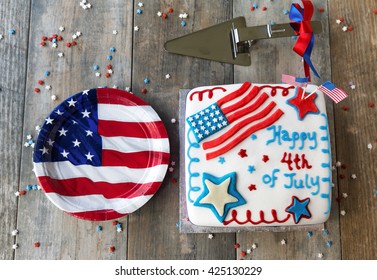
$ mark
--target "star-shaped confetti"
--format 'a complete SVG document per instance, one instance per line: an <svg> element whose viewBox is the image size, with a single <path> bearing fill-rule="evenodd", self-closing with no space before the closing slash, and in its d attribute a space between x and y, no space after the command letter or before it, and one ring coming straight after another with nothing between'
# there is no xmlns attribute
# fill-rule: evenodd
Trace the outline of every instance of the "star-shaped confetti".
<svg viewBox="0 0 377 280"><path fill-rule="evenodd" d="M219 157L218 163L219 161L220 164L224 164L225 162L225 158L223 157Z"/></svg>
<svg viewBox="0 0 377 280"><path fill-rule="evenodd" d="M307 218L307 219L311 218L311 214L308 209L308 205L310 201L310 198L308 198L301 200L295 196L293 196L292 199L292 203L286 208L286 212L291 213L293 216L295 224L300 223L298 222L302 219L300 218Z"/></svg>
<svg viewBox="0 0 377 280"><path fill-rule="evenodd" d="M242 158L247 157L248 156L246 152L248 152L244 149L240 149L240 152L239 150L238 155Z"/></svg>
<svg viewBox="0 0 377 280"><path fill-rule="evenodd" d="M256 171L255 167L251 165L249 165L248 168L248 172L252 174L255 170Z"/></svg>
<svg viewBox="0 0 377 280"><path fill-rule="evenodd" d="M317 95L315 92L308 94L306 94L302 88L298 87L297 86L296 92L296 96L288 100L287 103L296 109L300 120L303 120L307 114L311 113L315 114L319 113L319 110L316 105L315 102Z"/></svg>
<svg viewBox="0 0 377 280"><path fill-rule="evenodd" d="M249 191L257 190L256 185L254 184L250 184L248 187Z"/></svg>
<svg viewBox="0 0 377 280"><path fill-rule="evenodd" d="M203 173L203 191L194 203L193 206L204 207L209 208L220 222L222 223L227 215L229 210L233 208L241 205L246 204L246 201L236 189L236 173L232 172L221 177L216 177L208 173Z"/></svg>

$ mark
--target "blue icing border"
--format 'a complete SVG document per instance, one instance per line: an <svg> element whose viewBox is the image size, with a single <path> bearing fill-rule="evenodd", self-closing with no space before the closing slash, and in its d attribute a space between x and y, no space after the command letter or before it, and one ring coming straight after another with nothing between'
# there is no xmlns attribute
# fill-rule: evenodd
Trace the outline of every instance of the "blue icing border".
<svg viewBox="0 0 377 280"><path fill-rule="evenodd" d="M191 169L191 165L200 161L200 159L195 157L190 156L190 152L192 148L196 148L196 149L200 148L200 144L191 141L189 135L190 133L194 133L193 132L191 127L187 132L187 133L186 137L189 144L186 155L189 160L188 167L189 180L188 181L189 187L187 195L187 198L190 203L194 203L194 201L191 197L191 192L197 192L201 190L202 189L198 186L193 186L192 181L193 178L201 176L199 172L193 172Z"/></svg>

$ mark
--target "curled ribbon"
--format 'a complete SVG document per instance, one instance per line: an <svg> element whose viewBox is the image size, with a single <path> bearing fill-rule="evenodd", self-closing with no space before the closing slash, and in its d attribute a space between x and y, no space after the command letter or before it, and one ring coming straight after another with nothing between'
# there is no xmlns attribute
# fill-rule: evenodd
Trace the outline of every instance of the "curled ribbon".
<svg viewBox="0 0 377 280"><path fill-rule="evenodd" d="M305 75L310 82L310 68L316 76L320 77L313 65L310 58L314 43L314 37L310 21L312 17L314 10L313 3L309 0L302 0L303 8L297 3L292 4L289 15L290 20L296 24L291 24L291 25L295 32L299 36L293 48L293 50L303 58L304 62L304 69Z"/></svg>

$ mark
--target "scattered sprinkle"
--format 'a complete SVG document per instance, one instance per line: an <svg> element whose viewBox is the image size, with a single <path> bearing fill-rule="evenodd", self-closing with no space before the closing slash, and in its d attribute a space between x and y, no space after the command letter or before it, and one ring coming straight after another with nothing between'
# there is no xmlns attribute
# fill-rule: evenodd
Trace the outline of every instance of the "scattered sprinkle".
<svg viewBox="0 0 377 280"><path fill-rule="evenodd" d="M4 37L1 33L0 35L0 39L1 41Z"/></svg>
<svg viewBox="0 0 377 280"><path fill-rule="evenodd" d="M46 85L45 88L47 90L51 90L52 86L50 85Z"/></svg>
<svg viewBox="0 0 377 280"><path fill-rule="evenodd" d="M158 11L157 14L158 17L161 17L162 16L162 12L160 11Z"/></svg>
<svg viewBox="0 0 377 280"><path fill-rule="evenodd" d="M10 28L9 30L9 34L13 35L17 32L12 28Z"/></svg>
<svg viewBox="0 0 377 280"><path fill-rule="evenodd" d="M235 250L236 249L240 248L240 244L239 243L235 243L234 246Z"/></svg>
<svg viewBox="0 0 377 280"><path fill-rule="evenodd" d="M322 13L326 10L322 7L321 7L317 9L319 10L318 11L321 13Z"/></svg>
<svg viewBox="0 0 377 280"><path fill-rule="evenodd" d="M350 108L346 105L344 105L343 108L344 111L348 111L349 109Z"/></svg>
<svg viewBox="0 0 377 280"><path fill-rule="evenodd" d="M347 26L343 26L342 29L344 32L348 31L348 27Z"/></svg>
<svg viewBox="0 0 377 280"><path fill-rule="evenodd" d="M12 247L13 250L15 250L19 247L18 244L13 244Z"/></svg>
<svg viewBox="0 0 377 280"><path fill-rule="evenodd" d="M324 257L323 253L318 253L317 257L318 255L318 258L322 259Z"/></svg>
<svg viewBox="0 0 377 280"><path fill-rule="evenodd" d="M60 26L59 29L59 31L63 32L65 29L65 27L64 26Z"/></svg>
<svg viewBox="0 0 377 280"><path fill-rule="evenodd" d="M281 245L286 245L286 243L287 243L285 239L283 239L280 241Z"/></svg>
<svg viewBox="0 0 377 280"><path fill-rule="evenodd" d="M146 94L147 93L147 89L146 88L142 88L141 91L141 93Z"/></svg>
<svg viewBox="0 0 377 280"><path fill-rule="evenodd" d="M331 241L327 241L326 244L327 247L331 247L332 246L332 242Z"/></svg>
<svg viewBox="0 0 377 280"><path fill-rule="evenodd" d="M357 178L356 174L352 174L351 177L351 178L355 180L356 178L357 180Z"/></svg>
<svg viewBox="0 0 377 280"><path fill-rule="evenodd" d="M117 35L118 33L118 31L117 30L113 30L112 33L113 35Z"/></svg>
<svg viewBox="0 0 377 280"><path fill-rule="evenodd" d="M111 47L110 50L110 52L116 52L116 48L115 47Z"/></svg>
<svg viewBox="0 0 377 280"><path fill-rule="evenodd" d="M343 164L339 161L337 161L336 164L337 167L339 167Z"/></svg>
<svg viewBox="0 0 377 280"><path fill-rule="evenodd" d="M208 239L213 239L214 237L215 236L211 233L209 234L208 235Z"/></svg>
<svg viewBox="0 0 377 280"><path fill-rule="evenodd" d="M247 249L246 252L248 254L249 254L253 251L251 249Z"/></svg>
<svg viewBox="0 0 377 280"><path fill-rule="evenodd" d="M107 55L107 60L112 60L113 58L111 55Z"/></svg>
<svg viewBox="0 0 377 280"><path fill-rule="evenodd" d="M35 248L39 248L40 247L40 243L39 242L35 242L34 245Z"/></svg>
<svg viewBox="0 0 377 280"><path fill-rule="evenodd" d="M99 66L98 65L94 65L93 68L95 71L98 70L99 70Z"/></svg>
<svg viewBox="0 0 377 280"><path fill-rule="evenodd" d="M100 72L96 72L95 75L96 77L100 77L101 75L101 73Z"/></svg>
<svg viewBox="0 0 377 280"><path fill-rule="evenodd" d="M375 106L374 102L370 101L368 104L369 107L372 108Z"/></svg>
<svg viewBox="0 0 377 280"><path fill-rule="evenodd" d="M59 52L58 55L58 57L64 57L64 53L63 52Z"/></svg>
<svg viewBox="0 0 377 280"><path fill-rule="evenodd" d="M372 150L373 147L371 143L368 143L367 148L370 150Z"/></svg>
<svg viewBox="0 0 377 280"><path fill-rule="evenodd" d="M289 14L289 10L288 9L284 9L283 12L284 15L288 15Z"/></svg>
<svg viewBox="0 0 377 280"><path fill-rule="evenodd" d="M110 246L109 248L109 252L111 252L111 253L115 252L115 246Z"/></svg>
<svg viewBox="0 0 377 280"><path fill-rule="evenodd" d="M348 196L348 194L346 193L342 193L342 197L345 198L349 197Z"/></svg>
<svg viewBox="0 0 377 280"><path fill-rule="evenodd" d="M245 251L241 251L240 254L241 257L245 257L246 256L246 252Z"/></svg>
<svg viewBox="0 0 377 280"><path fill-rule="evenodd" d="M341 210L340 213L343 217L344 216L346 215L346 211L345 210Z"/></svg>
<svg viewBox="0 0 377 280"><path fill-rule="evenodd" d="M186 22L185 21L181 21L180 25L182 26L180 27L185 27L186 26Z"/></svg>
<svg viewBox="0 0 377 280"><path fill-rule="evenodd" d="M169 16L165 13L162 13L161 17L164 19L167 19L168 17Z"/></svg>
<svg viewBox="0 0 377 280"><path fill-rule="evenodd" d="M173 13L174 12L173 8L169 7L167 10L168 13Z"/></svg>
<svg viewBox="0 0 377 280"><path fill-rule="evenodd" d="M267 9L266 5L265 7L264 5L262 8L262 11L266 11Z"/></svg>
<svg viewBox="0 0 377 280"><path fill-rule="evenodd" d="M19 230L17 229L15 229L11 232L12 236L16 236L19 232Z"/></svg>
<svg viewBox="0 0 377 280"><path fill-rule="evenodd" d="M48 77L49 75L50 77L50 72L49 71L45 71L44 74L44 76Z"/></svg>
<svg viewBox="0 0 377 280"><path fill-rule="evenodd" d="M170 79L171 77L171 75L170 74L166 74L165 77L165 79Z"/></svg>
<svg viewBox="0 0 377 280"><path fill-rule="evenodd" d="M256 243L253 243L251 247L254 251L257 247L258 247Z"/></svg>
<svg viewBox="0 0 377 280"><path fill-rule="evenodd" d="M328 234L329 236L329 230L327 229L323 229L323 234L327 236Z"/></svg>
<svg viewBox="0 0 377 280"><path fill-rule="evenodd" d="M38 88L34 88L34 92L37 93L41 92L40 91L40 89Z"/></svg>
<svg viewBox="0 0 377 280"><path fill-rule="evenodd" d="M186 13L181 13L180 15L179 13L179 18L184 19L188 18L188 14Z"/></svg>
<svg viewBox="0 0 377 280"><path fill-rule="evenodd" d="M57 101L57 96L55 95L51 95L51 100L55 101L56 99Z"/></svg>
<svg viewBox="0 0 377 280"><path fill-rule="evenodd" d="M174 118L172 118L171 121L171 123L175 124L176 123L176 119Z"/></svg>
<svg viewBox="0 0 377 280"><path fill-rule="evenodd" d="M143 7L145 5L141 2L137 2L139 3L137 4L139 7Z"/></svg>
<svg viewBox="0 0 377 280"><path fill-rule="evenodd" d="M142 9L137 9L136 12L138 14L142 14L143 13Z"/></svg>
<svg viewBox="0 0 377 280"><path fill-rule="evenodd" d="M147 78L144 79L144 84L149 84L150 82L151 81Z"/></svg>
<svg viewBox="0 0 377 280"><path fill-rule="evenodd" d="M135 26L134 29L134 31L139 31L139 27L137 26Z"/></svg>
<svg viewBox="0 0 377 280"><path fill-rule="evenodd" d="M174 168L173 167L169 167L169 169L168 169L170 173L174 172Z"/></svg>
<svg viewBox="0 0 377 280"><path fill-rule="evenodd" d="M306 235L308 236L306 237L310 237L309 238L313 236L313 232L312 231L308 231Z"/></svg>

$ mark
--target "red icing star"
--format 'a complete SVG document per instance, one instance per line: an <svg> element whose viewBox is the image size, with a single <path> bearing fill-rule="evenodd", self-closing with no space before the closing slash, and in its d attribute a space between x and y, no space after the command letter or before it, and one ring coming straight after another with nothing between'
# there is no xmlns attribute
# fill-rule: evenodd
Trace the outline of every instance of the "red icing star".
<svg viewBox="0 0 377 280"><path fill-rule="evenodd" d="M246 150L244 149L240 149L240 152L239 150L238 155L242 158L249 156L246 154Z"/></svg>
<svg viewBox="0 0 377 280"><path fill-rule="evenodd" d="M268 155L263 155L262 161L266 163L269 159Z"/></svg>
<svg viewBox="0 0 377 280"><path fill-rule="evenodd" d="M257 190L256 185L254 184L252 184L248 187L249 191Z"/></svg>
<svg viewBox="0 0 377 280"><path fill-rule="evenodd" d="M315 100L317 96L317 93L305 94L304 90L300 87L298 87L297 90L296 96L292 98L287 101L289 104L297 109L299 116L299 120L303 120L305 116L309 113L319 113L319 111L316 105L315 104Z"/></svg>

